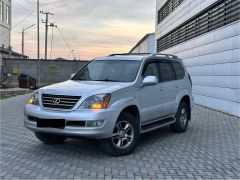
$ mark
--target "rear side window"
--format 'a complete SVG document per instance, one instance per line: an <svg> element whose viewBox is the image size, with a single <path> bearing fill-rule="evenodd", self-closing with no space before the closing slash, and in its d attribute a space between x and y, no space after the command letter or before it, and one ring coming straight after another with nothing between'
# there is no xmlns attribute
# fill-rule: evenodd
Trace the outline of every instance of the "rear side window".
<svg viewBox="0 0 240 180"><path fill-rule="evenodd" d="M175 76L171 65L170 63L164 63L160 62L158 63L159 65L159 72L160 82L165 82L175 80Z"/></svg>
<svg viewBox="0 0 240 180"><path fill-rule="evenodd" d="M185 75L185 71L181 63L179 62L172 62L173 67L176 75L176 79L178 80L183 79Z"/></svg>

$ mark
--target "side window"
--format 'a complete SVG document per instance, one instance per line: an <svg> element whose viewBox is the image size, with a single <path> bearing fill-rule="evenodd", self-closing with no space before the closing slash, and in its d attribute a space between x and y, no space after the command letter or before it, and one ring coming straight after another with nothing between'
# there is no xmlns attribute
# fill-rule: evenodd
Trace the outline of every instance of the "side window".
<svg viewBox="0 0 240 180"><path fill-rule="evenodd" d="M175 80L175 77L171 64L169 63L160 62L159 64L160 82L165 82Z"/></svg>
<svg viewBox="0 0 240 180"><path fill-rule="evenodd" d="M144 78L148 76L156 76L158 79L159 81L159 76L157 64L155 63L149 63L144 71L143 75L143 79Z"/></svg>
<svg viewBox="0 0 240 180"><path fill-rule="evenodd" d="M172 62L173 67L176 75L177 80L183 79L185 75L185 71L181 63L179 62Z"/></svg>

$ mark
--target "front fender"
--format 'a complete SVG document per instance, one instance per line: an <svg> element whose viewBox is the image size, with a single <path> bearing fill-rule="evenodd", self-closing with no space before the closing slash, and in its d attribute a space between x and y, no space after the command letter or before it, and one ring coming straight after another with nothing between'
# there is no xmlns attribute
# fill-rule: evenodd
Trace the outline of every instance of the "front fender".
<svg viewBox="0 0 240 180"><path fill-rule="evenodd" d="M111 108L116 109L117 109L118 113L118 117L122 111L127 107L131 106L135 106L139 109L138 102L136 98L134 97L126 97L128 98L124 98L116 101L111 105ZM139 110L139 113L141 119L141 115Z"/></svg>

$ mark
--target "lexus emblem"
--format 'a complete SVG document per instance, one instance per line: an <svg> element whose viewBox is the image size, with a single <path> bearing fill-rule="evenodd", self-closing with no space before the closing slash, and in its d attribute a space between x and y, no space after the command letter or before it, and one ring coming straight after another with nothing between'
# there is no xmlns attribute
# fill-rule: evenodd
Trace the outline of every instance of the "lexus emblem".
<svg viewBox="0 0 240 180"><path fill-rule="evenodd" d="M53 101L53 104L60 104L61 100L59 98L55 98Z"/></svg>

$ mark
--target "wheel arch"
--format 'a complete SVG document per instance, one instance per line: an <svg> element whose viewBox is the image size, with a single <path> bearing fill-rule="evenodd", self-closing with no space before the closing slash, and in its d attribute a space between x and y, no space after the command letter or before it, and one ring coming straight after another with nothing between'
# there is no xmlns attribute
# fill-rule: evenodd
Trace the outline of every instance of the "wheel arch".
<svg viewBox="0 0 240 180"><path fill-rule="evenodd" d="M137 119L138 119L140 123L140 114L138 106L134 105L130 105L128 106L123 109L122 110L119 115L122 113L128 113L132 115Z"/></svg>

